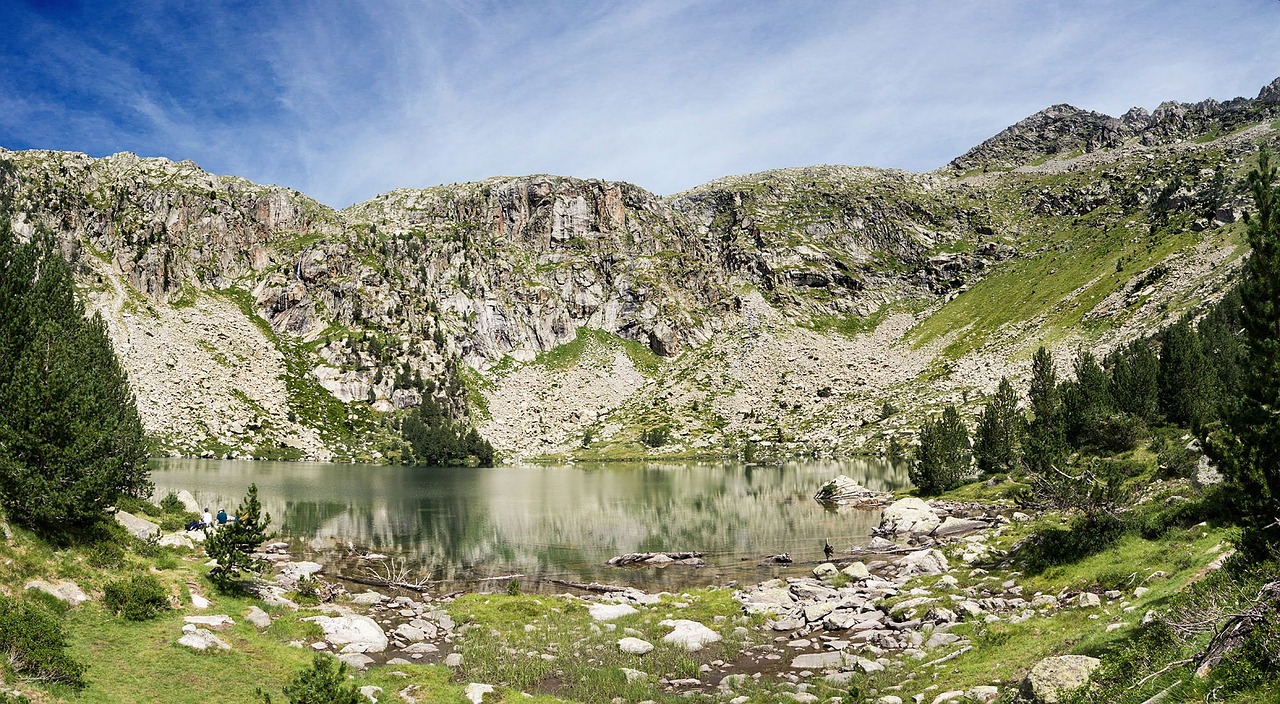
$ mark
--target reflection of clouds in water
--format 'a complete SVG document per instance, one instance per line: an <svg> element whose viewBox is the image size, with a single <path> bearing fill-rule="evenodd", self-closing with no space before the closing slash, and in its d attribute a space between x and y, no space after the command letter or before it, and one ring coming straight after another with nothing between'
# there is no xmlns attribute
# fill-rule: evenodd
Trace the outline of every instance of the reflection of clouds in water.
<svg viewBox="0 0 1280 704"><path fill-rule="evenodd" d="M724 564L784 551L799 559L817 559L824 537L841 549L867 539L879 512L825 510L810 498L823 481L842 473L873 489L894 489L907 484L905 467L866 459L746 467L736 463L638 463L489 469L378 467L305 463L161 461L154 475L159 495L168 490L190 489L199 501L232 507L250 482L257 482L263 507L274 516L278 532L287 537L330 539L408 558L412 565L434 567L438 575L451 576L475 566L493 572L557 573L572 578L595 579L608 574L601 564L615 553L664 550L708 551L710 562Z"/></svg>

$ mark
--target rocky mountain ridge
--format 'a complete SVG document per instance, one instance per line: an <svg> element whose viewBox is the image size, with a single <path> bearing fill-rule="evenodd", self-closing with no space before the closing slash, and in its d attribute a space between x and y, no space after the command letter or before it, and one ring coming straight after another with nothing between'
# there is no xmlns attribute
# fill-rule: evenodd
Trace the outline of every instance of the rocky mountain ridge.
<svg viewBox="0 0 1280 704"><path fill-rule="evenodd" d="M1104 351L1221 295L1243 250L1237 220L1246 200L1237 183L1258 143L1280 143L1272 117L1280 106L1280 78L1255 99L1166 106L1116 119L1057 105L1013 126L952 162L953 170L922 174L862 167L818 166L723 178L673 196L659 197L631 184L543 175L394 191L337 212L293 191L205 173L192 164L120 154L98 160L72 153L0 151L0 184L18 232L52 231L96 309L104 314L135 386L146 426L167 453L397 460L396 413L433 394L480 426L507 458L845 452L875 450L912 437L904 410L923 412L947 402L975 405L1004 374L1022 374L1031 349L1045 341L1066 361L1078 346Z"/></svg>

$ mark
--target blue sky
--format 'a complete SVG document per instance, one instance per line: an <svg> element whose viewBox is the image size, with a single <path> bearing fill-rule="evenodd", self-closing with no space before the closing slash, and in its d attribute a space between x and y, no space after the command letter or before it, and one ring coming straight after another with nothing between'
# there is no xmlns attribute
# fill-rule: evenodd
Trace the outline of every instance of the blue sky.
<svg viewBox="0 0 1280 704"><path fill-rule="evenodd" d="M1280 75L1280 3L1275 0L1156 1L1032 0L809 1L439 2L296 0L236 2L6 0L0 8L0 146L82 151L98 157L120 151L194 161L210 171L296 188L332 206L345 206L397 187L422 187L502 175L546 173L630 181L663 195L725 175L827 162L931 170L1028 114L1060 102L1115 115L1135 105L1153 109L1162 101L1251 96Z"/></svg>

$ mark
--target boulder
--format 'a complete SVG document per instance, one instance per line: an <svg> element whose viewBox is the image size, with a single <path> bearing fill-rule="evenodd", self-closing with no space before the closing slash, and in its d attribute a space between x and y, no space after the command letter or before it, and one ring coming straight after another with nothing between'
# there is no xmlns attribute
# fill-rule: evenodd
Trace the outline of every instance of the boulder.
<svg viewBox="0 0 1280 704"><path fill-rule="evenodd" d="M883 511L881 521L877 531L884 534L897 534L901 533L916 534L929 534L940 525L941 521L927 502L915 497L908 497L896 501L891 504Z"/></svg>
<svg viewBox="0 0 1280 704"><path fill-rule="evenodd" d="M268 614L256 605L249 608L245 613L245 618L257 628L266 628L271 625L272 620Z"/></svg>
<svg viewBox="0 0 1280 704"><path fill-rule="evenodd" d="M803 654L792 659L791 669L821 670L839 669L845 666L845 658L842 652L834 652L812 653Z"/></svg>
<svg viewBox="0 0 1280 704"><path fill-rule="evenodd" d="M464 696L473 704L482 704L486 696L495 692L493 685L478 683L469 683L464 690Z"/></svg>
<svg viewBox="0 0 1280 704"><path fill-rule="evenodd" d="M392 633L405 641L414 642L420 642L426 640L427 636L424 631L409 624L401 624Z"/></svg>
<svg viewBox="0 0 1280 704"><path fill-rule="evenodd" d="M989 524L985 522L971 519L952 517L947 517L933 530L932 534L939 537L951 536L971 533L988 528Z"/></svg>
<svg viewBox="0 0 1280 704"><path fill-rule="evenodd" d="M758 614L771 615L783 614L791 609L795 603L795 599L789 590L785 588L776 587L774 588L762 588L756 591L742 593L742 598L745 612L750 615Z"/></svg>
<svg viewBox="0 0 1280 704"><path fill-rule="evenodd" d="M905 555L894 563L898 568L898 575L907 577L918 575L939 575L945 573L949 568L947 559L939 550L930 548Z"/></svg>
<svg viewBox="0 0 1280 704"><path fill-rule="evenodd" d="M231 646L208 630L191 626L191 630L184 629L184 635L177 641L179 645L195 650L202 651L210 649L230 650Z"/></svg>
<svg viewBox="0 0 1280 704"><path fill-rule="evenodd" d="M160 532L160 528L157 524L145 519L118 509L115 515L115 520L126 529L129 534L141 540L149 540L155 538Z"/></svg>
<svg viewBox="0 0 1280 704"><path fill-rule="evenodd" d="M224 614L219 615L201 616L188 616L184 617L184 622L188 624L192 624L196 626L203 626L209 629L220 631L229 628L234 625L234 620Z"/></svg>
<svg viewBox="0 0 1280 704"><path fill-rule="evenodd" d="M190 492L184 489L177 492L176 497L182 505L184 510L191 513L201 513L201 506Z"/></svg>
<svg viewBox="0 0 1280 704"><path fill-rule="evenodd" d="M639 638L631 637L626 637L618 640L618 646L621 652L636 655L643 655L653 650L654 646L650 643Z"/></svg>
<svg viewBox="0 0 1280 704"><path fill-rule="evenodd" d="M831 504L873 507L885 503L889 494L868 489L846 475L840 475L822 485L813 497L818 502Z"/></svg>
<svg viewBox="0 0 1280 704"><path fill-rule="evenodd" d="M76 584L68 581L52 584L43 580L32 580L25 584L25 589L34 589L49 594L71 606L76 606L85 602L90 601L90 597Z"/></svg>
<svg viewBox="0 0 1280 704"><path fill-rule="evenodd" d="M166 547L181 547L189 549L194 549L194 542L190 536L185 532L171 533L161 535L158 541L158 545Z"/></svg>
<svg viewBox="0 0 1280 704"><path fill-rule="evenodd" d="M1101 664L1097 658L1077 655L1064 655L1044 659L1034 665L1020 686L1017 701L1023 704L1056 704L1061 701L1065 695L1087 684L1091 673Z"/></svg>
<svg viewBox="0 0 1280 704"><path fill-rule="evenodd" d="M705 645L720 641L722 636L704 625L695 621L680 619L667 619L659 622L660 625L672 628L672 632L665 636L663 640L680 646L691 652L700 651Z"/></svg>
<svg viewBox="0 0 1280 704"><path fill-rule="evenodd" d="M866 565L860 561L855 561L844 568L841 573L852 579L858 580L867 578L871 575Z"/></svg>
<svg viewBox="0 0 1280 704"><path fill-rule="evenodd" d="M1202 455L1199 459L1194 477L1195 484L1200 487L1207 487L1222 483L1224 481L1224 477L1218 469L1207 456Z"/></svg>
<svg viewBox="0 0 1280 704"><path fill-rule="evenodd" d="M819 565L813 569L813 575L821 579L824 579L833 577L839 573L839 569L832 563L827 562Z"/></svg>
<svg viewBox="0 0 1280 704"><path fill-rule="evenodd" d="M626 616L639 613L637 609L628 604L593 604L588 607L588 611L593 620L598 621L609 621Z"/></svg>
<svg viewBox="0 0 1280 704"><path fill-rule="evenodd" d="M373 704L377 704L378 700L377 695L382 693L383 689L380 687L372 685L368 685L360 687L359 692Z"/></svg>
<svg viewBox="0 0 1280 704"><path fill-rule="evenodd" d="M362 671L375 662L372 658L362 653L345 653L338 655L338 660L347 664L357 671Z"/></svg>
<svg viewBox="0 0 1280 704"><path fill-rule="evenodd" d="M354 603L364 605L372 605L381 603L386 597L379 593L371 591L367 591L356 595L352 599Z"/></svg>
<svg viewBox="0 0 1280 704"><path fill-rule="evenodd" d="M383 652L388 644L388 638L379 625L373 620L365 616L353 615L335 617L319 616L302 619L313 622L320 626L324 632L325 638L330 644L337 645L355 646L361 652Z"/></svg>
<svg viewBox="0 0 1280 704"><path fill-rule="evenodd" d="M1090 592L1082 592L1076 597L1076 602L1079 607L1086 608L1095 608L1101 606L1101 599L1097 594Z"/></svg>

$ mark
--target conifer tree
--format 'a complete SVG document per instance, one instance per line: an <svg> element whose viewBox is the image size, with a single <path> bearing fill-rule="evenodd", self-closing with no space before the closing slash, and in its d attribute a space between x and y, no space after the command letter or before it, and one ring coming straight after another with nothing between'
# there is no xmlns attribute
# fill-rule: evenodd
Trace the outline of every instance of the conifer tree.
<svg viewBox="0 0 1280 704"><path fill-rule="evenodd" d="M1149 424L1157 419L1159 412L1158 387L1159 362L1148 340L1135 340L1125 347L1110 353L1106 359L1106 366L1109 371L1109 382L1110 392L1117 409Z"/></svg>
<svg viewBox="0 0 1280 704"><path fill-rule="evenodd" d="M1028 392L1029 403L1033 416L1026 429L1023 446L1024 462L1032 472L1043 472L1051 467L1058 467L1064 463L1067 453L1067 445L1063 426L1056 370L1052 357L1042 345L1032 357L1032 376Z"/></svg>
<svg viewBox="0 0 1280 704"><path fill-rule="evenodd" d="M1277 170L1269 150L1265 148L1259 152L1257 167L1248 174L1248 183L1257 212L1246 216L1247 234L1252 253L1244 266L1240 285L1241 309L1247 359L1242 399L1225 420L1229 435L1225 441L1223 471L1238 491L1231 492L1244 527L1241 542L1242 551L1255 558L1280 553L1280 188L1277 184Z"/></svg>
<svg viewBox="0 0 1280 704"><path fill-rule="evenodd" d="M920 444L916 462L908 469L908 476L924 495L934 495L958 486L969 472L970 458L970 443L967 431L955 407L948 405L938 420L925 423L921 431Z"/></svg>
<svg viewBox="0 0 1280 704"><path fill-rule="evenodd" d="M1018 398L1012 384L1007 378L1002 377L996 393L984 408L979 417L973 451L979 470L984 473L1007 472L1015 468L1019 462L1018 448L1023 420L1017 408Z"/></svg>
<svg viewBox="0 0 1280 704"><path fill-rule="evenodd" d="M254 550L273 536L266 530L272 521L269 514L263 514L258 498L258 490L254 482L248 489L236 512L234 521L228 522L209 534L204 543L206 554L218 563L210 572L209 577L219 589L230 592L241 591L243 587L243 580L262 571L264 564L253 557Z"/></svg>
<svg viewBox="0 0 1280 704"><path fill-rule="evenodd" d="M142 498L151 490L143 430L125 372L117 360L100 315L86 318L83 304L76 298L70 268L45 239L20 244L12 233L7 214L0 212L0 343L0 465L0 499L11 519L47 535L75 533L107 518L107 509L122 495Z"/></svg>
<svg viewBox="0 0 1280 704"><path fill-rule="evenodd" d="M1206 387L1206 363L1198 335L1188 322L1181 321L1163 330L1160 336L1161 348L1160 352L1159 395L1161 408L1167 420L1171 423L1187 427L1198 427L1204 418Z"/></svg>

